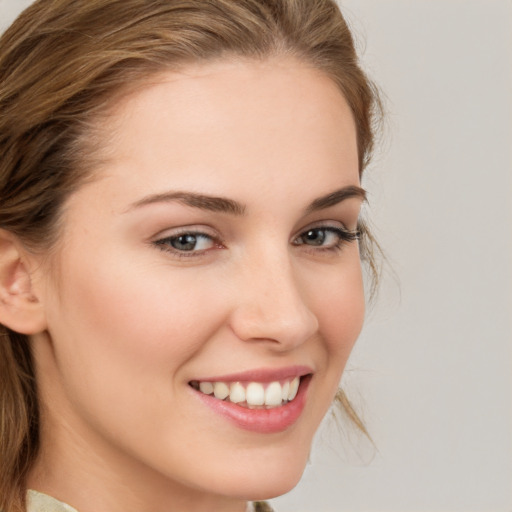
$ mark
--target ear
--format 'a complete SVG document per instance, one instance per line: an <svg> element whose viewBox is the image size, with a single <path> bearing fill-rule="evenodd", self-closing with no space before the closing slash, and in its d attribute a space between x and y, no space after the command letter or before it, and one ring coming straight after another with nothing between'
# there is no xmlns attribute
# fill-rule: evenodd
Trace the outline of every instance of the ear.
<svg viewBox="0 0 512 512"><path fill-rule="evenodd" d="M0 323L12 330L19 333L29 335L40 333L46 329L46 320L42 304L36 292L31 271L34 266L34 258L30 257L17 237L4 230L0 229Z"/></svg>

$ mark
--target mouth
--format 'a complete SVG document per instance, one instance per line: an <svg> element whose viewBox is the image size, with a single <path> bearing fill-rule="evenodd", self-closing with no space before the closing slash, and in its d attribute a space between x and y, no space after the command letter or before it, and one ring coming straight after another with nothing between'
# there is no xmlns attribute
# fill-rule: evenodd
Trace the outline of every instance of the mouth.
<svg viewBox="0 0 512 512"><path fill-rule="evenodd" d="M243 381L228 382L222 381L191 381L189 384L192 388L206 395L212 396L217 399L250 409L270 409L284 406L296 398L300 385L302 377L296 376L296 377L285 379L280 381L276 380L271 382Z"/></svg>
<svg viewBox="0 0 512 512"><path fill-rule="evenodd" d="M209 409L242 429L266 434L283 432L296 423L305 407L308 390L313 375L311 369L306 367L294 367L276 371L272 370L258 370L221 377L214 377L198 380L191 380L188 384L193 392Z"/></svg>

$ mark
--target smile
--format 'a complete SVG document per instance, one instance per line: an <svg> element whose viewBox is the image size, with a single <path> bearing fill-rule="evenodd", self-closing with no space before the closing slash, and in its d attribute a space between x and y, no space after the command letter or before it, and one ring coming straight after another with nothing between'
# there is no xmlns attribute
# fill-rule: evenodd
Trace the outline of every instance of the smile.
<svg viewBox="0 0 512 512"><path fill-rule="evenodd" d="M264 409L269 409L283 406L294 400L297 395L300 383L300 377L295 377L280 381L266 382L239 382L241 381L232 382L214 381L216 382L202 381L191 381L190 385L195 389L206 395L213 395L216 399L232 403L242 407L253 409L259 408Z"/></svg>
<svg viewBox="0 0 512 512"><path fill-rule="evenodd" d="M225 418L240 429L266 434L283 432L294 425L299 419L306 404L308 389L313 377L313 368L306 366L291 366L286 368L276 369L258 369L227 375L210 376L205 378L192 380L188 382L190 388L196 397L216 415Z"/></svg>

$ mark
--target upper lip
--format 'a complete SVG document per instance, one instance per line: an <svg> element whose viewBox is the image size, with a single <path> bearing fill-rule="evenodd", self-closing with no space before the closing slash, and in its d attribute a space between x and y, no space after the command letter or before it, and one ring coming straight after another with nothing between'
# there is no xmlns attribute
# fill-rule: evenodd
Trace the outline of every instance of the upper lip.
<svg viewBox="0 0 512 512"><path fill-rule="evenodd" d="M200 382L237 382L241 381L266 382L280 381L297 377L301 377L313 373L312 367L301 365L296 365L279 368L260 368L224 375L211 376L206 378L193 379L193 381Z"/></svg>

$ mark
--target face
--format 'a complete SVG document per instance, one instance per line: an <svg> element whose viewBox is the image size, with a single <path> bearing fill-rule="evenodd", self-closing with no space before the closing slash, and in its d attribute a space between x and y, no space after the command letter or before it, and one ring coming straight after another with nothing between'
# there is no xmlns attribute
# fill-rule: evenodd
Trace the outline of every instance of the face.
<svg viewBox="0 0 512 512"><path fill-rule="evenodd" d="M293 60L278 59L264 62L229 61L188 68L183 72L163 74L115 107L110 120L101 127L109 141L108 158L95 179L74 193L65 205L60 243L52 262L56 270L46 275L42 292L48 329L33 339L39 385L44 406L43 427L43 462L50 470L48 488L76 478L101 494L107 487L157 495L260 499L282 494L297 484L306 463L313 435L331 403L350 352L362 326L364 303L356 228L361 202L355 129L350 110L336 86L322 73Z"/></svg>

